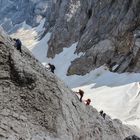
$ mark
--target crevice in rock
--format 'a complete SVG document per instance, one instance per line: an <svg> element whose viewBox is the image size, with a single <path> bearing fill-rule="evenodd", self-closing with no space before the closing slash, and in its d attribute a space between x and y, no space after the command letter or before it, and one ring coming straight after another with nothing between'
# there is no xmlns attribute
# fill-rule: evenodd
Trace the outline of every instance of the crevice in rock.
<svg viewBox="0 0 140 140"><path fill-rule="evenodd" d="M5 136L1 134L0 133L0 138L5 138Z"/></svg>
<svg viewBox="0 0 140 140"><path fill-rule="evenodd" d="M90 19L92 15L92 8L90 8L87 13L88 19Z"/></svg>
<svg viewBox="0 0 140 140"><path fill-rule="evenodd" d="M72 104L75 108L76 109L77 109L75 104L74 103L73 101Z"/></svg>
<svg viewBox="0 0 140 140"><path fill-rule="evenodd" d="M80 29L80 34L81 36L84 32L86 28L86 25Z"/></svg>
<svg viewBox="0 0 140 140"><path fill-rule="evenodd" d="M14 133L18 134L18 133L11 125L10 128Z"/></svg>
<svg viewBox="0 0 140 140"><path fill-rule="evenodd" d="M128 11L131 6L133 2L133 0L128 0L128 2L126 4L125 9Z"/></svg>

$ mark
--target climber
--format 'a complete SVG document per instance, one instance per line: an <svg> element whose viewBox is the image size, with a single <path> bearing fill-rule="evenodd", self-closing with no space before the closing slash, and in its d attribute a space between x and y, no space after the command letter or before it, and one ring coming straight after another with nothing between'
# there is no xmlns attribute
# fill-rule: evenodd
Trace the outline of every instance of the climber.
<svg viewBox="0 0 140 140"><path fill-rule="evenodd" d="M102 113L104 114L102 115L105 120L106 113Z"/></svg>
<svg viewBox="0 0 140 140"><path fill-rule="evenodd" d="M90 105L91 101L92 100L89 99L85 100L86 104L86 105Z"/></svg>
<svg viewBox="0 0 140 140"><path fill-rule="evenodd" d="M22 52L21 48L22 44L20 40L21 39L14 39L16 38L12 39L15 41L14 45L17 49L18 50L22 53Z"/></svg>
<svg viewBox="0 0 140 140"><path fill-rule="evenodd" d="M54 73L55 67L53 64L48 63L49 67L49 69L50 69L52 73Z"/></svg>
<svg viewBox="0 0 140 140"><path fill-rule="evenodd" d="M79 92L74 92L80 95L80 100L79 98L80 102L82 102L83 94L84 96L84 91L80 89L79 88Z"/></svg>
<svg viewBox="0 0 140 140"><path fill-rule="evenodd" d="M102 117L103 115L103 110L102 110L99 112Z"/></svg>

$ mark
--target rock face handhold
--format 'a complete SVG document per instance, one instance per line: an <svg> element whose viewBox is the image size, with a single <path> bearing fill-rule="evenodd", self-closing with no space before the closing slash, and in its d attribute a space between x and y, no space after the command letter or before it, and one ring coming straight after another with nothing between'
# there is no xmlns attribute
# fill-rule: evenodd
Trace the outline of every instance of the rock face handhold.
<svg viewBox="0 0 140 140"><path fill-rule="evenodd" d="M127 127L123 125L120 121L116 120L112 120L107 116L105 120L103 119L95 109L80 102L77 96L68 88L53 74L45 69L43 65L38 62L26 48L22 47L23 52L22 54L12 46L12 41L7 37L0 32L0 41L5 43L0 45L0 139L3 140L98 140L122 140L126 137L133 134L131 130Z"/></svg>
<svg viewBox="0 0 140 140"><path fill-rule="evenodd" d="M123 140L140 140L140 138L134 135L127 137Z"/></svg>

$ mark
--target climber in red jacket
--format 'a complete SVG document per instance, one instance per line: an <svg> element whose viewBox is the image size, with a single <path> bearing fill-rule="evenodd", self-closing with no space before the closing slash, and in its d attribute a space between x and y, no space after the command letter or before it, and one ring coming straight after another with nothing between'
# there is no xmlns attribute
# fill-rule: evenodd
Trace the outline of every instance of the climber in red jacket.
<svg viewBox="0 0 140 140"><path fill-rule="evenodd" d="M88 105L90 105L91 101L92 100L88 99L86 101L85 99L85 104Z"/></svg>

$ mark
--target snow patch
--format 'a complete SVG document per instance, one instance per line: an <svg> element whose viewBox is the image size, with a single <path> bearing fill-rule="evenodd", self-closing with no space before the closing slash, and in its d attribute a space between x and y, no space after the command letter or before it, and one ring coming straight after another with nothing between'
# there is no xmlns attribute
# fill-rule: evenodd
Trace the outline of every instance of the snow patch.
<svg viewBox="0 0 140 140"><path fill-rule="evenodd" d="M35 29L37 32L41 32L44 31L45 18L43 19L42 19L40 23Z"/></svg>
<svg viewBox="0 0 140 140"><path fill-rule="evenodd" d="M50 38L51 34L52 33L47 33L43 38L43 39L37 42L36 43L36 44L29 47L27 48L32 51L32 52L39 61L44 64L48 63L48 61L46 60L48 60L47 56L48 44L47 44Z"/></svg>
<svg viewBox="0 0 140 140"><path fill-rule="evenodd" d="M27 46L27 48L31 50L31 48L36 47L36 43L37 45L39 44L38 37L44 30L45 19L42 19L41 22L37 27L33 28L30 26L25 23L27 22L24 22L20 24L15 25L11 31L8 31L12 33L11 36L11 37L16 38L20 38L21 42L22 40L23 45Z"/></svg>
<svg viewBox="0 0 140 140"><path fill-rule="evenodd" d="M75 54L74 53L76 49L76 45L77 47L78 42L75 43L70 46L72 47L66 48L64 48L62 53L56 55L54 59L48 59L48 62L53 63L55 65L56 69L56 70L55 72L58 77L63 80L65 81L69 80L66 78L69 76L66 76L67 72L68 69L71 64L71 60L72 61L76 58L80 57L82 54L83 53L77 54L79 55Z"/></svg>
<svg viewBox="0 0 140 140"><path fill-rule="evenodd" d="M85 94L84 99L90 98L92 101L91 105L97 109L98 111L103 110L113 118L117 118L121 119L124 123L138 126L140 129L140 86L139 84L140 74L132 73L134 74L127 73L119 74L110 72L103 67L101 67L91 72L83 77L83 79L88 82L87 83L85 82L82 86L80 81L81 77L77 78L77 83L79 83L79 87L77 84L77 88L73 88L74 91L77 91L79 88L85 91ZM98 77L94 76L97 75L96 71L100 72Z"/></svg>

